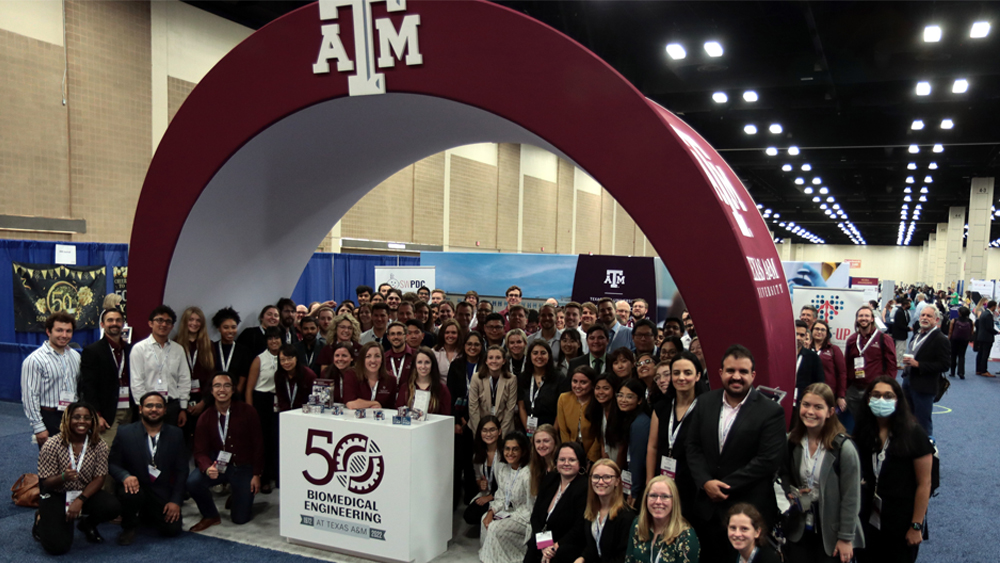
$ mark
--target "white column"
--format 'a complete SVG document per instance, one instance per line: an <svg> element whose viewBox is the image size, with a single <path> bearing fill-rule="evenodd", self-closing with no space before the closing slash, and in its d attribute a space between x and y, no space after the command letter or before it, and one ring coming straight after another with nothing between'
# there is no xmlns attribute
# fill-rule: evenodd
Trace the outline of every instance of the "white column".
<svg viewBox="0 0 1000 563"><path fill-rule="evenodd" d="M965 219L965 207L950 207L949 212L948 232L945 256L945 265L944 288L957 284L957 281L963 278L962 266L963 258L962 254Z"/></svg>
<svg viewBox="0 0 1000 563"><path fill-rule="evenodd" d="M168 2L150 2L151 78L151 129L152 135L151 142L152 152L155 153L159 142L165 132L169 122L168 87Z"/></svg>
<svg viewBox="0 0 1000 563"><path fill-rule="evenodd" d="M988 279L987 273L988 257L987 248L990 242L991 210L994 188L994 178L973 178L971 184L968 224L969 232L966 245L967 251L967 263L965 273L965 278L967 286L971 278L982 279Z"/></svg>

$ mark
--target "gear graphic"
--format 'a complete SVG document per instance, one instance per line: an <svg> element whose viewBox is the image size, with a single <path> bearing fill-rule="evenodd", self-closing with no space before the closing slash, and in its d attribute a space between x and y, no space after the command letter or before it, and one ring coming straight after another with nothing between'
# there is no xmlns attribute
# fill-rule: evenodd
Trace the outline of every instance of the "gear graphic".
<svg viewBox="0 0 1000 563"><path fill-rule="evenodd" d="M375 490L379 485L384 475L384 462L380 449L375 442L360 434L350 434L341 439L334 450L334 471L339 483L351 492L358 494L367 494Z"/></svg>

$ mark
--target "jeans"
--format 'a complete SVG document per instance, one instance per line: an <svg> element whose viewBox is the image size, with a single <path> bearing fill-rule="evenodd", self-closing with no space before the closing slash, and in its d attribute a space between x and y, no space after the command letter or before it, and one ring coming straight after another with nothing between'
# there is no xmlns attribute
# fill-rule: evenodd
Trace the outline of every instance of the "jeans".
<svg viewBox="0 0 1000 563"><path fill-rule="evenodd" d="M231 487L232 498L231 519L234 524L243 524L249 522L252 518L252 507L254 495L251 491L251 483L253 476L253 464L248 464L228 466L225 473L220 473L216 479L211 479L203 472L196 468L190 474L187 481L187 490L196 503L203 518L219 518L219 513L212 496L211 487L221 484L229 483Z"/></svg>
<svg viewBox="0 0 1000 563"><path fill-rule="evenodd" d="M904 377L901 385L915 417L917 421L923 428L927 432L928 436L933 436L933 427L931 417L935 396L934 392L928 394L916 392L911 386L909 377Z"/></svg>

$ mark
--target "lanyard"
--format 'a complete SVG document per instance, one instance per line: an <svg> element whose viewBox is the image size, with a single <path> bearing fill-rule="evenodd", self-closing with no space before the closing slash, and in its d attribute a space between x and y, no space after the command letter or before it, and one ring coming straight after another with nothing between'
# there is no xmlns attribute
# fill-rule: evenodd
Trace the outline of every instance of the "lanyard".
<svg viewBox="0 0 1000 563"><path fill-rule="evenodd" d="M493 464L492 466L484 461L483 466L483 471L484 477L487 482L487 489L494 478L495 478L498 448L494 451L493 460Z"/></svg>
<svg viewBox="0 0 1000 563"><path fill-rule="evenodd" d="M546 521L548 520L555 508L558 504L564 492L568 485L565 488L561 483L556 495L553 500L551 506L548 511Z"/></svg>
<svg viewBox="0 0 1000 563"><path fill-rule="evenodd" d="M599 558L603 557L601 547L601 538L605 526L610 515L605 516L604 520L602 523L600 514L598 511L594 524L594 530L593 530L595 542L597 547Z"/></svg>
<svg viewBox="0 0 1000 563"><path fill-rule="evenodd" d="M519 467L518 469L514 471L514 475L510 479L507 484L505 488L505 492L504 505L506 510L510 510L513 505L511 498L514 486L517 480L519 474L523 467Z"/></svg>
<svg viewBox="0 0 1000 563"><path fill-rule="evenodd" d="M77 379L73 369L68 358L68 350L64 348L63 354L56 354L59 360L60 370L62 373L61 383L66 391L72 391L69 384Z"/></svg>
<svg viewBox="0 0 1000 563"><path fill-rule="evenodd" d="M153 467L156 468L155 456L158 449L158 435L156 440L147 434L147 438L148 446L150 454L150 462Z"/></svg>
<svg viewBox="0 0 1000 563"><path fill-rule="evenodd" d="M531 408L531 413L533 416L535 405L536 399L541 389L544 385L544 378L541 387L540 385L536 391L535 384L535 379L533 374L530 381L529 396Z"/></svg>
<svg viewBox="0 0 1000 563"><path fill-rule="evenodd" d="M397 383L400 381L401 376L405 363L406 358L405 357L399 358L398 365L395 361L394 362L395 358L389 358L390 366L396 379Z"/></svg>
<svg viewBox="0 0 1000 563"><path fill-rule="evenodd" d="M746 563L750 563L754 560L759 548L755 547L750 556L745 562ZM740 561L742 561L742 556L740 556Z"/></svg>
<svg viewBox="0 0 1000 563"><path fill-rule="evenodd" d="M814 491L816 482L816 473L821 464L820 463L824 455L824 449L821 443L818 445L815 454L810 454L810 452L808 436L804 436L802 444L803 448L803 459L808 465L808 475L806 479L806 487Z"/></svg>
<svg viewBox="0 0 1000 563"><path fill-rule="evenodd" d="M513 374L518 374L522 372L524 367L525 359L526 361L526 356L521 358L519 368L516 372L514 369L514 358L512 357L509 361L509 371Z"/></svg>
<svg viewBox="0 0 1000 563"><path fill-rule="evenodd" d="M191 373L193 374L195 367L197 364L198 350L196 349L193 355L188 352L186 349L185 352Z"/></svg>
<svg viewBox="0 0 1000 563"><path fill-rule="evenodd" d="M858 336L856 340L856 346L859 352L859 356L863 356L868 347L871 345L878 335L878 331L873 331L873 333L868 341L862 349L861 344L861 339L862 335L859 331Z"/></svg>
<svg viewBox="0 0 1000 563"><path fill-rule="evenodd" d="M172 343L168 340L165 345L161 347L154 339L153 346L154 344L153 352L155 357L159 360L156 371L158 379L162 381L163 377L163 370L167 360L167 350Z"/></svg>
<svg viewBox="0 0 1000 563"><path fill-rule="evenodd" d="M921 338L914 337L912 344L911 350L915 355L919 349L924 343L927 339L938 327L933 327Z"/></svg>
<svg viewBox="0 0 1000 563"><path fill-rule="evenodd" d="M289 391L288 398L289 396L289 402L290 408L294 408L294 400L297 394L297 389L298 385L297 382L294 386L290 386L286 380L286 391Z"/></svg>
<svg viewBox="0 0 1000 563"><path fill-rule="evenodd" d="M109 348L111 349L112 353L112 357L116 365L118 373L118 381L121 382L122 377L125 363L124 352L122 350L122 358L120 362L117 358L114 347L109 344Z"/></svg>
<svg viewBox="0 0 1000 563"><path fill-rule="evenodd" d="M218 430L220 438L222 442L222 449L225 450L225 444L231 419L231 416L226 416L231 414L231 408L230 411L225 414L219 412ZM225 416L225 426L223 427L221 420Z"/></svg>
<svg viewBox="0 0 1000 563"><path fill-rule="evenodd" d="M79 472L84 460L89 443L89 436L85 436L85 440L78 460L74 458L72 443L68 444L68 450L71 467L75 471Z"/></svg>
<svg viewBox="0 0 1000 563"><path fill-rule="evenodd" d="M230 352L228 358L225 355L223 345L221 341L218 342L219 350L220 364L224 372L228 373L230 364L235 352L235 343L231 344Z"/></svg>
<svg viewBox="0 0 1000 563"><path fill-rule="evenodd" d="M672 401L671 405L668 429L668 455L672 458L672 451L678 435L684 422L697 403L697 399L695 399L677 424L675 430L675 408L676 400Z"/></svg>
<svg viewBox="0 0 1000 563"><path fill-rule="evenodd" d="M880 453L872 453L872 461L876 486L876 492L877 490L878 482L880 474L886 455L889 443L891 438L887 438Z"/></svg>
<svg viewBox="0 0 1000 563"><path fill-rule="evenodd" d="M315 356L317 346L314 344L312 351L309 355L308 355L306 364L307 366L311 366L313 364L313 360Z"/></svg>
<svg viewBox="0 0 1000 563"><path fill-rule="evenodd" d="M375 386L371 388L371 401L376 401L376 399L378 392L380 381L377 381Z"/></svg>

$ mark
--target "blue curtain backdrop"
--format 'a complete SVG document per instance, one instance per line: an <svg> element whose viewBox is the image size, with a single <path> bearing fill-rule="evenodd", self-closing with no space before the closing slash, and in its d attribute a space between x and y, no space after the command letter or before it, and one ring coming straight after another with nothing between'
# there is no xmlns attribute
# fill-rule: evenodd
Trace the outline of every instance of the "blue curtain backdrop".
<svg viewBox="0 0 1000 563"><path fill-rule="evenodd" d="M20 369L23 359L46 340L46 333L26 333L14 331L12 268L12 262L43 264L54 264L56 242L11 240L0 239L0 400L20 401ZM421 264L419 257L406 257L321 253L315 253L307 264L291 296L296 303L307 304L314 301L326 301L332 297L339 303L347 299L355 300L354 288L358 285L374 286L374 266L390 265L413 266ZM58 243L76 246L77 266L104 265L107 269L107 293L113 293L113 266L127 266L128 245L96 243ZM76 332L73 340L81 346L88 345L98 338L99 329Z"/></svg>

